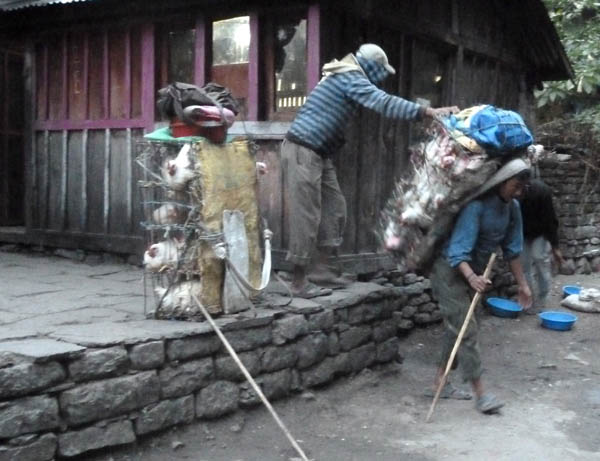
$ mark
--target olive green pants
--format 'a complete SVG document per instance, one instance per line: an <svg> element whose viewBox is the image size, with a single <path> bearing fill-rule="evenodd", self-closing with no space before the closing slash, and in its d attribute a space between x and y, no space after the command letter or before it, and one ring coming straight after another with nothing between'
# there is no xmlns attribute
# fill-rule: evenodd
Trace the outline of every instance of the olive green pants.
<svg viewBox="0 0 600 461"><path fill-rule="evenodd" d="M440 360L440 367L445 368L458 335L466 317L474 292L468 285L458 270L451 267L445 259L439 257L434 264L430 276L433 296L438 302L444 322L445 330L442 342L442 350ZM474 314L471 318L460 346L457 357L465 380L471 381L480 377L482 373L479 347L478 342L478 325Z"/></svg>
<svg viewBox="0 0 600 461"><path fill-rule="evenodd" d="M287 260L296 265L308 266L315 250L319 248L327 254L333 253L342 243L342 237L346 221L346 202L338 183L335 169L330 158L323 158L311 150L285 139L281 148L281 160L285 191L287 199L288 233L289 231Z"/></svg>

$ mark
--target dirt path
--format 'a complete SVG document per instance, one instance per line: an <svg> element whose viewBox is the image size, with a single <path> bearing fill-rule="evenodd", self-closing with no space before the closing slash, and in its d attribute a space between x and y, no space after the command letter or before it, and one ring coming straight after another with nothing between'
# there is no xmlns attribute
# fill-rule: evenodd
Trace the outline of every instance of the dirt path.
<svg viewBox="0 0 600 461"><path fill-rule="evenodd" d="M473 402L440 400L430 424L423 423L432 399L422 396L434 375L442 326L415 331L401 342L404 362L362 372L358 375L275 404L276 410L310 457L320 461L413 460L473 460L516 461L527 460L560 461L600 460L600 314L577 314L579 319L571 332L557 332L541 328L537 316L522 316L517 319L497 318L481 312L481 343L486 387L508 403L499 416L484 416L474 411ZM174 429L139 445L98 455L93 461L123 461L128 460L263 461L288 460L297 456L265 409L261 408L247 413L240 413L210 425L200 424ZM560 310L560 286L579 282L582 286L600 288L600 275L560 277L555 278L551 303ZM454 375L455 385L462 385L459 376Z"/></svg>

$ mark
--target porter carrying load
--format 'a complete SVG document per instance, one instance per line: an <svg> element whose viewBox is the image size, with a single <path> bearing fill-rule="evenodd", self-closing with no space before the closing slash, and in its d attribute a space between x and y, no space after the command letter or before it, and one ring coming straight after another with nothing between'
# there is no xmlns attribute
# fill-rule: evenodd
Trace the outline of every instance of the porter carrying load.
<svg viewBox="0 0 600 461"><path fill-rule="evenodd" d="M525 156L529 145L533 144L533 138L519 114L487 105L471 107L449 117L434 121L428 130L428 138L413 148L411 159L414 170L412 176L398 182L382 213L381 234L384 247L393 253L400 270L426 270L438 246L447 237L456 216L465 203L484 192L480 187L490 179L503 163L516 156Z"/></svg>

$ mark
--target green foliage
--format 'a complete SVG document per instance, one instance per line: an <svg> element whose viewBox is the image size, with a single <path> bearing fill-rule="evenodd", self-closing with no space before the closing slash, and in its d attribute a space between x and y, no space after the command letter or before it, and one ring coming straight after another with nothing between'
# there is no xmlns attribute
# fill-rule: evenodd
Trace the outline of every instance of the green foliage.
<svg viewBox="0 0 600 461"><path fill-rule="evenodd" d="M543 0L557 30L575 73L575 81L546 82L543 89L536 92L537 106L542 107L562 102L566 102L575 107L577 112L583 108L597 105L600 85L600 0Z"/></svg>

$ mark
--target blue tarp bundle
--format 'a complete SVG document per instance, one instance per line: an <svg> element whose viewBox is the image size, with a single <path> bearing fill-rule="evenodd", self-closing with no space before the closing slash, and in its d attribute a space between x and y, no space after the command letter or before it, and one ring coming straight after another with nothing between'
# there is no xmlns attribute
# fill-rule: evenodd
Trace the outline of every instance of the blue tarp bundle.
<svg viewBox="0 0 600 461"><path fill-rule="evenodd" d="M530 131L519 114L513 111L498 108L491 105L487 105L466 119L460 119L455 116L449 117L446 123L449 130L458 130L470 137L487 150L489 155L499 154L505 152L509 152L525 148L533 143L534 139Z"/></svg>

